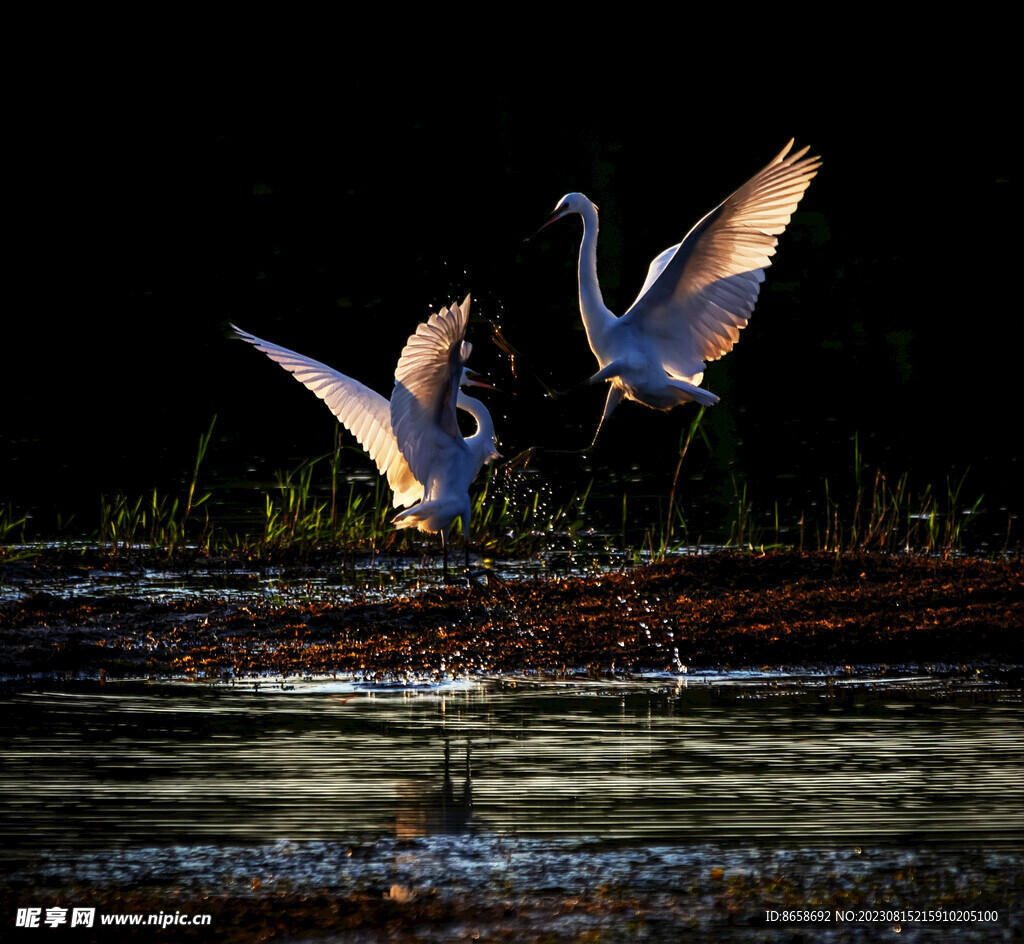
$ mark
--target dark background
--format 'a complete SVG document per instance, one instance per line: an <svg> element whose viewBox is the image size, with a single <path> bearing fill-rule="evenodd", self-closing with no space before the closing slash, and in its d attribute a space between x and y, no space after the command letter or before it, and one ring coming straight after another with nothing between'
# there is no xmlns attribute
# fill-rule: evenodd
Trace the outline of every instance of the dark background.
<svg viewBox="0 0 1024 944"><path fill-rule="evenodd" d="M335 421L322 404L262 355L225 335L228 322L319 359L387 394L404 340L433 309L473 292L472 363L506 392L487 395L506 457L529 445L576 446L590 441L606 389L581 389L552 404L528 370L512 377L508 358L489 340L494 322L549 384L567 388L595 369L578 314L574 271L581 227L574 218L525 243L564 192L580 189L600 206L599 274L608 306L620 313L630 305L653 258L795 137L825 160L780 244L752 320L733 353L707 370L704 386L723 398L706 419L712 447L693 450L686 503L725 500L735 473L762 511L777 497L823 496L823 481L852 483L855 432L866 463L938 487L969 470L967 490L995 509L1013 505L1020 479L1016 266L1016 175L1010 166L1011 100L1002 67L989 61L962 68L920 58L895 68L883 57L838 62L818 53L804 70L766 82L742 74L722 84L640 69L582 80L576 71L540 68L527 80L466 69L328 69L307 83L286 83L271 64L221 82L163 81L111 71L39 93L14 132L12 291L6 305L0 432L0 501L31 512L44 532L58 512L91 523L101 491L179 488L190 471L198 435L219 416L202 480L208 485L270 482L275 471L331 449ZM599 492L665 496L691 407L665 414L624 403L590 459L538 454L530 481L562 489L595 478ZM370 460L351 453L351 468L366 472Z"/></svg>

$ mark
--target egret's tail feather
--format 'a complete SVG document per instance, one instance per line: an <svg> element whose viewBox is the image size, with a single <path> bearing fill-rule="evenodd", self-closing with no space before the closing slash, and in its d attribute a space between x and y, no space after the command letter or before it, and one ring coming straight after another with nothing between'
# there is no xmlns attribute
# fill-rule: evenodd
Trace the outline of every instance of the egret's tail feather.
<svg viewBox="0 0 1024 944"><path fill-rule="evenodd" d="M391 522L397 528L416 528L427 533L439 533L446 534L454 518L463 516L465 512L461 502L451 498L442 498L422 501L396 515Z"/></svg>
<svg viewBox="0 0 1024 944"><path fill-rule="evenodd" d="M393 518L391 522L396 528L418 528L429 523L430 513L429 506L433 503L427 502L420 502L420 503L400 513ZM421 530L435 530L424 526Z"/></svg>
<svg viewBox="0 0 1024 944"><path fill-rule="evenodd" d="M702 388L682 380L672 378L668 381L669 385L680 391L679 403L694 401L703 406L713 406L721 400L718 396Z"/></svg>

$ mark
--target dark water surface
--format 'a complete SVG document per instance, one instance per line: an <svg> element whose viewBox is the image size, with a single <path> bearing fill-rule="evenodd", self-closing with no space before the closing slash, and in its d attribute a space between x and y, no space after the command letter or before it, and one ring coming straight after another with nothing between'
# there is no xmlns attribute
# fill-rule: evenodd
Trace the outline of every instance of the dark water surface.
<svg viewBox="0 0 1024 944"><path fill-rule="evenodd" d="M523 836L599 836L624 840L781 840L850 844L915 837L952 843L1024 839L1024 706L1012 692L984 704L968 694L958 701L917 699L908 680L906 698L836 698L830 686L783 691L778 683L717 677L618 686L493 683L413 690L360 690L345 682L229 687L127 684L22 693L8 698L3 713L4 770L0 784L0 809L8 854L55 848L198 843L261 843L283 839L347 841L471 831Z"/></svg>
<svg viewBox="0 0 1024 944"><path fill-rule="evenodd" d="M6 696L0 717L4 762L0 791L7 924L19 908L69 903L112 912L214 912L218 934L264 922L294 928L290 941L377 941L380 920L403 940L644 941L692 940L825 941L1013 941L1021 934L1020 889L1024 879L1024 708L1019 690L964 678L732 674L569 684L506 678L388 690L339 679L221 685L72 682ZM338 902L365 922L343 936L314 916L294 925L319 900L329 923ZM811 925L771 915L786 908L816 909ZM937 919L921 909L947 908Z"/></svg>

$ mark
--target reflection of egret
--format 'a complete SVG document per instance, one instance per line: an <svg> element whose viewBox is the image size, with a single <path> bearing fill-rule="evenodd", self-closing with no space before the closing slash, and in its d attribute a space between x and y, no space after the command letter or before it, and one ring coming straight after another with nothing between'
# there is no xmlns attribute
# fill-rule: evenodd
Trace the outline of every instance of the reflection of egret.
<svg viewBox="0 0 1024 944"><path fill-rule="evenodd" d="M391 402L362 384L314 360L232 327L240 339L247 341L290 372L326 403L340 422L356 437L392 487L394 508L405 507L393 520L395 526L441 534L446 574L450 526L456 517L461 517L468 569L470 503L468 490L483 464L498 456L492 420L484 404L459 390L460 385L490 386L473 379L464 367L472 346L464 340L470 300L468 295L463 303L434 314L409 337L396 369ZM457 424L456 407L470 413L477 422L477 432L464 438Z"/></svg>
<svg viewBox="0 0 1024 944"><path fill-rule="evenodd" d="M466 741L465 768L465 779L461 796L457 796L451 774L450 746L446 737L444 744L444 770L441 788L426 786L423 781L401 781L398 786L399 807L396 813L396 837L409 838L440 834L458 834L472 831L473 824L471 743Z"/></svg>
<svg viewBox="0 0 1024 944"><path fill-rule="evenodd" d="M574 212L582 217L584 226L578 269L580 309L590 346L600 368L589 381L611 383L604 412L591 446L595 443L604 422L624 397L663 411L692 400L707 406L718 402L718 396L699 388L706 364L730 352L752 313L765 272L781 234L820 164L818 157L805 157L807 147L789 156L793 140L764 168L694 226L682 241L654 258L639 296L622 317L617 317L604 304L597 277L596 246L598 227L598 208L580 192L563 196L545 226Z"/></svg>

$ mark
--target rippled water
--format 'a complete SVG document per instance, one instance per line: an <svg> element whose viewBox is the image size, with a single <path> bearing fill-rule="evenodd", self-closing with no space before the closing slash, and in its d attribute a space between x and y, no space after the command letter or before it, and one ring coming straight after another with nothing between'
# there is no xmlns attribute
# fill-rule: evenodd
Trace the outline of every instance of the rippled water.
<svg viewBox="0 0 1024 944"><path fill-rule="evenodd" d="M199 565L188 571L141 566L60 568L50 572L43 568L5 574L6 582L0 584L0 601L22 599L39 592L62 597L116 597L162 602L219 599L248 603L260 601L282 605L327 602L339 604L356 600L379 600L392 598L443 582L440 560L435 557L378 558L365 554L329 568L319 568L303 573L301 567L265 567L256 571L252 567ZM632 564L632 559L553 552L542 559L473 560L473 568L486 566L501 579L508 580L550 575L584 574L621 569Z"/></svg>
<svg viewBox="0 0 1024 944"><path fill-rule="evenodd" d="M1017 692L982 703L968 693L961 700L878 697L839 699L813 687L797 698L760 679L743 684L723 677L617 686L517 685L510 681L416 690L356 690L349 682L250 688L128 684L23 693L7 698L1 720L4 760L0 786L5 853L19 856L42 849L301 840L351 841L469 832L513 836L603 837L628 841L771 841L845 843L934 839L946 842L1017 841L1024 837L1024 710Z"/></svg>

